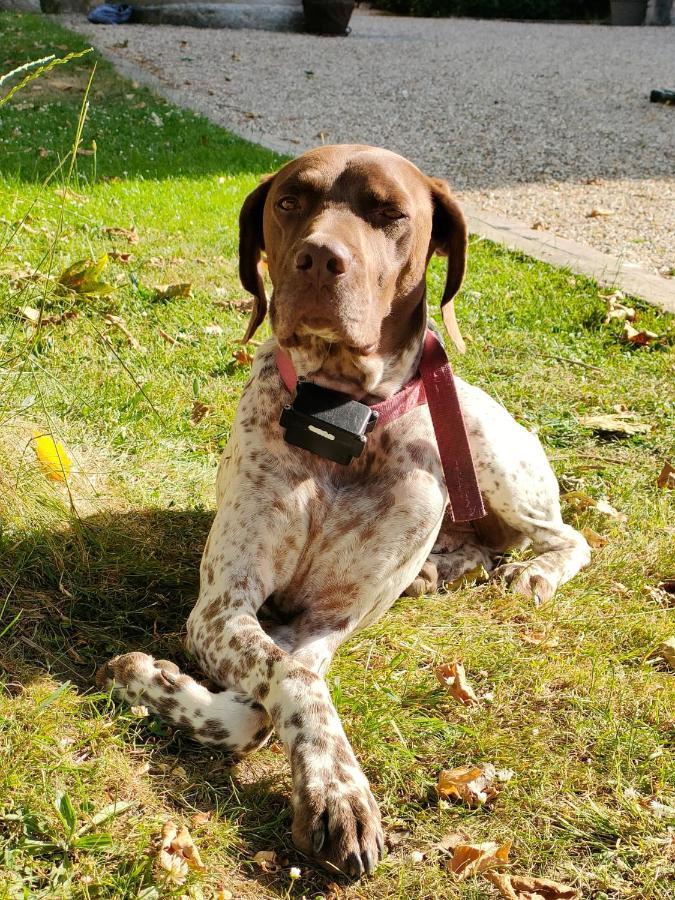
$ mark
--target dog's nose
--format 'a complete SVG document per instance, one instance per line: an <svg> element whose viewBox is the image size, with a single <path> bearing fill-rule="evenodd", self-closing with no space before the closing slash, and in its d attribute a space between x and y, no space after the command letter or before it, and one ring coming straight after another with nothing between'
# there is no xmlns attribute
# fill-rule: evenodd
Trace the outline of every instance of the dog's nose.
<svg viewBox="0 0 675 900"><path fill-rule="evenodd" d="M348 249L337 241L321 241L309 239L303 242L296 255L295 262L297 269L307 272L311 272L322 281L333 280L344 274L348 271L352 258Z"/></svg>

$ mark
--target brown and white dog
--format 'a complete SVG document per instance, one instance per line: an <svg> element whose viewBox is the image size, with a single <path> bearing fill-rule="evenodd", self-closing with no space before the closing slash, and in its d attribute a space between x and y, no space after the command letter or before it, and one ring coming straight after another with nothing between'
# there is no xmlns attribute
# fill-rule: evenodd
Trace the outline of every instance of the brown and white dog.
<svg viewBox="0 0 675 900"><path fill-rule="evenodd" d="M337 145L306 152L259 185L245 201L240 218L240 275L255 301L247 336L251 337L268 312L260 260L265 251L273 290L269 312L274 336L258 350L218 472L216 516L202 558L200 595L187 623L187 644L206 677L221 689L213 691L180 672L174 664L137 652L115 658L101 672L102 681L129 702L142 702L199 741L242 754L260 748L275 730L293 767L293 839L303 852L352 876L372 872L382 853L383 839L378 808L344 732L323 677L337 648L356 631L380 618L402 592L419 593L455 579L480 564L492 571L505 550L532 544L534 553L527 562L508 563L495 571L517 591L543 601L590 561L584 538L561 520L557 483L538 440L481 390L455 379L479 485L489 516L477 524L456 525L444 518L447 493L428 407L422 404L391 423L376 426L361 456L345 467L285 443L278 419L290 396L275 364L278 345L286 350L298 374L369 404L391 397L415 376L427 324L425 272L434 251L448 256L447 281L442 299L443 318L454 341L461 344L452 302L464 275L467 235L464 219L445 182L429 178L401 156L367 146Z"/></svg>

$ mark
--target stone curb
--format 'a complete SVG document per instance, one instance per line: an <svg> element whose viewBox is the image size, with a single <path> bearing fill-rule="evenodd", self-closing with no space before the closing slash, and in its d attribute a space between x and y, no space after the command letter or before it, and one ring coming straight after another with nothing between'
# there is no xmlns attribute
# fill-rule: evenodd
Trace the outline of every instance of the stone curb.
<svg viewBox="0 0 675 900"><path fill-rule="evenodd" d="M675 313L675 279L669 279L650 272L637 265L598 251L586 245L545 232L536 231L516 221L501 218L464 202L462 205L471 233L554 266L568 268L571 272L593 278L601 285L621 290L669 313ZM276 153L292 156L311 148L285 142L273 134L216 120L208 102L192 97L189 92L173 88L143 68L103 48L97 49L123 75L146 86L177 106L200 113L219 126L246 140L256 143ZM62 16L62 21L65 26L77 31L77 21L71 16Z"/></svg>

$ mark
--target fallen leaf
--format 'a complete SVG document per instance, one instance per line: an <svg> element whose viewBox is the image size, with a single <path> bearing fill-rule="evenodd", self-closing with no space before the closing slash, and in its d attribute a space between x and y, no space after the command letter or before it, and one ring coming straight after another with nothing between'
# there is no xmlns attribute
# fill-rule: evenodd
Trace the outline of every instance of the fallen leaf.
<svg viewBox="0 0 675 900"><path fill-rule="evenodd" d="M661 471L657 479L657 486L662 489L667 489L671 490L675 489L675 467L672 466L670 462L665 461Z"/></svg>
<svg viewBox="0 0 675 900"><path fill-rule="evenodd" d="M229 300L217 299L212 301L215 306L227 309L233 309L241 311L250 311L253 302L245 298L237 298Z"/></svg>
<svg viewBox="0 0 675 900"><path fill-rule="evenodd" d="M449 799L461 802L471 807L476 807L492 802L500 792L500 786L496 783L497 775L495 767L490 763L479 766L464 766L449 770L442 770L439 775L437 786L438 797L445 800Z"/></svg>
<svg viewBox="0 0 675 900"><path fill-rule="evenodd" d="M675 669L675 637L671 637L662 643L659 647L657 653L672 669Z"/></svg>
<svg viewBox="0 0 675 900"><path fill-rule="evenodd" d="M65 200L70 200L80 205L88 202L88 198L71 190L70 188L59 188L54 191L55 195Z"/></svg>
<svg viewBox="0 0 675 900"><path fill-rule="evenodd" d="M465 844L469 839L469 835L464 832L453 832L446 835L439 841L432 845L431 849L446 853L450 851L454 851L459 844Z"/></svg>
<svg viewBox="0 0 675 900"><path fill-rule="evenodd" d="M281 868L276 852L274 851L258 851L253 858L253 862L257 863L265 873L276 873Z"/></svg>
<svg viewBox="0 0 675 900"><path fill-rule="evenodd" d="M30 306L25 306L20 308L19 312L21 316L33 325L37 325L40 320L40 311Z"/></svg>
<svg viewBox="0 0 675 900"><path fill-rule="evenodd" d="M173 822L169 821L164 824L162 832L158 861L161 868L167 872L167 878L178 885L183 884L187 877L190 868L202 870L206 868L201 859L198 851L186 826L177 827Z"/></svg>
<svg viewBox="0 0 675 900"><path fill-rule="evenodd" d="M650 344L661 339L659 335L650 331L636 329L628 322L626 322L621 336L622 341L641 346L645 346Z"/></svg>
<svg viewBox="0 0 675 900"><path fill-rule="evenodd" d="M138 243L139 237L135 227L128 229L116 226L107 226L102 229L103 232L109 235L114 236L124 237L128 243L133 244Z"/></svg>
<svg viewBox="0 0 675 900"><path fill-rule="evenodd" d="M608 324L613 320L633 322L637 314L635 309L625 305L620 301L624 299L624 295L620 292L604 296L607 308L604 324Z"/></svg>
<svg viewBox="0 0 675 900"><path fill-rule="evenodd" d="M150 115L151 120L156 127L163 127L164 123L161 117L153 110Z"/></svg>
<svg viewBox="0 0 675 900"><path fill-rule="evenodd" d="M41 146L38 150L38 156L41 158L45 158L50 155L51 151Z"/></svg>
<svg viewBox="0 0 675 900"><path fill-rule="evenodd" d="M445 864L446 868L458 876L460 881L491 868L501 867L508 863L508 857L511 845L511 840L499 845L492 840L478 844L460 843L455 847L453 855Z"/></svg>
<svg viewBox="0 0 675 900"><path fill-rule="evenodd" d="M620 521L627 521L627 516L618 511L605 500L593 498L581 491L571 491L566 493L561 494L561 499L565 500L577 509L593 509L602 514L607 515Z"/></svg>
<svg viewBox="0 0 675 900"><path fill-rule="evenodd" d="M33 446L39 463L48 479L65 483L72 467L72 462L65 448L61 442L55 442L52 436L35 430L33 437Z"/></svg>
<svg viewBox="0 0 675 900"><path fill-rule="evenodd" d="M79 147L77 150L77 155L84 156L92 156L95 154L95 150L86 148Z"/></svg>
<svg viewBox="0 0 675 900"><path fill-rule="evenodd" d="M118 329L125 337L130 345L138 352L144 353L145 349L140 343L136 337L131 333L122 317L109 313L105 315L105 321Z"/></svg>
<svg viewBox="0 0 675 900"><path fill-rule="evenodd" d="M605 546L609 543L608 539L598 533L589 527L584 527L580 531L590 546L595 549L599 549Z"/></svg>
<svg viewBox="0 0 675 900"><path fill-rule="evenodd" d="M234 351L234 359L241 365L250 365L253 361L254 357L244 349L238 349Z"/></svg>
<svg viewBox="0 0 675 900"><path fill-rule="evenodd" d="M479 701L473 689L467 680L464 667L461 661L458 660L451 663L442 664L434 669L434 674L439 682L445 687L453 697L468 707L478 705Z"/></svg>
<svg viewBox="0 0 675 900"><path fill-rule="evenodd" d="M114 286L103 281L100 276L108 263L108 254L104 253L97 260L87 259L79 260L64 270L58 278L58 284L67 291L82 295L106 295L114 290Z"/></svg>
<svg viewBox="0 0 675 900"><path fill-rule="evenodd" d="M608 414L585 416L579 418L580 424L600 434L605 434L615 436L631 436L637 434L647 433L652 430L650 425L633 421L635 415L628 413L619 413L614 415Z"/></svg>
<svg viewBox="0 0 675 900"><path fill-rule="evenodd" d="M171 285L158 286L155 290L153 300L158 301L162 301L177 298L181 298L190 297L191 287L191 283L176 283Z"/></svg>
<svg viewBox="0 0 675 900"><path fill-rule="evenodd" d="M194 400L193 403L190 419L191 425L198 425L204 418L210 414L212 408L198 400Z"/></svg>
<svg viewBox="0 0 675 900"><path fill-rule="evenodd" d="M204 334L210 336L219 336L224 333L224 329L219 325L215 324L210 325L206 326L202 329Z"/></svg>
<svg viewBox="0 0 675 900"><path fill-rule="evenodd" d="M199 812L194 815L191 820L192 827L199 827L205 824L210 821L212 817L212 814L209 810L205 812Z"/></svg>
<svg viewBox="0 0 675 900"><path fill-rule="evenodd" d="M614 211L605 208L597 207L598 208L593 208L590 212L586 214L586 218L593 218L608 217L614 215Z"/></svg>
<svg viewBox="0 0 675 900"><path fill-rule="evenodd" d="M135 717L142 718L148 717L150 714L148 707L144 705L136 705L130 707L130 711Z"/></svg>
<svg viewBox="0 0 675 900"><path fill-rule="evenodd" d="M521 641L527 645L540 647L542 649L552 649L559 645L559 639L554 636L550 636L544 631L531 631L529 632L521 632L520 637Z"/></svg>
<svg viewBox="0 0 675 900"><path fill-rule="evenodd" d="M424 853L418 850L413 850L410 854L410 861L414 864L418 864L422 862L425 857Z"/></svg>
<svg viewBox="0 0 675 900"><path fill-rule="evenodd" d="M133 254L127 252L109 251L108 254L109 258L114 261L123 264L128 264L131 260L133 258Z"/></svg>
<svg viewBox="0 0 675 900"><path fill-rule="evenodd" d="M579 892L575 889L557 882L542 878L534 877L527 877L494 872L487 872L486 877L499 891L506 900L575 900L580 897Z"/></svg>
<svg viewBox="0 0 675 900"><path fill-rule="evenodd" d="M233 895L231 891L224 887L220 886L216 888L215 900L233 900Z"/></svg>

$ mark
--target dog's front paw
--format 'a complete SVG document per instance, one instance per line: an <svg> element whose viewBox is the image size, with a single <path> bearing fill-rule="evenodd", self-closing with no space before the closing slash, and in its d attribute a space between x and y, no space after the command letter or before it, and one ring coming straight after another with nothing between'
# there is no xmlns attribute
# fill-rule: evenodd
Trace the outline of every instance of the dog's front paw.
<svg viewBox="0 0 675 900"><path fill-rule="evenodd" d="M382 856L384 841L379 810L365 778L354 760L355 770L347 769L339 763L324 779L317 777L296 785L293 798L294 816L292 831L294 843L302 852L315 859L331 871L339 871L353 878L372 874Z"/></svg>
<svg viewBox="0 0 675 900"><path fill-rule="evenodd" d="M163 688L165 692L172 693L175 689L175 685L179 670L175 664L166 660L156 660L147 654L139 652L132 652L115 657L99 668L96 674L97 685L106 690L111 690L116 697L131 703L148 699L148 696Z"/></svg>
<svg viewBox="0 0 675 900"><path fill-rule="evenodd" d="M557 583L548 572L538 565L537 560L507 563L494 570L492 577L503 582L513 591L532 599L537 607L553 598L557 587Z"/></svg>

